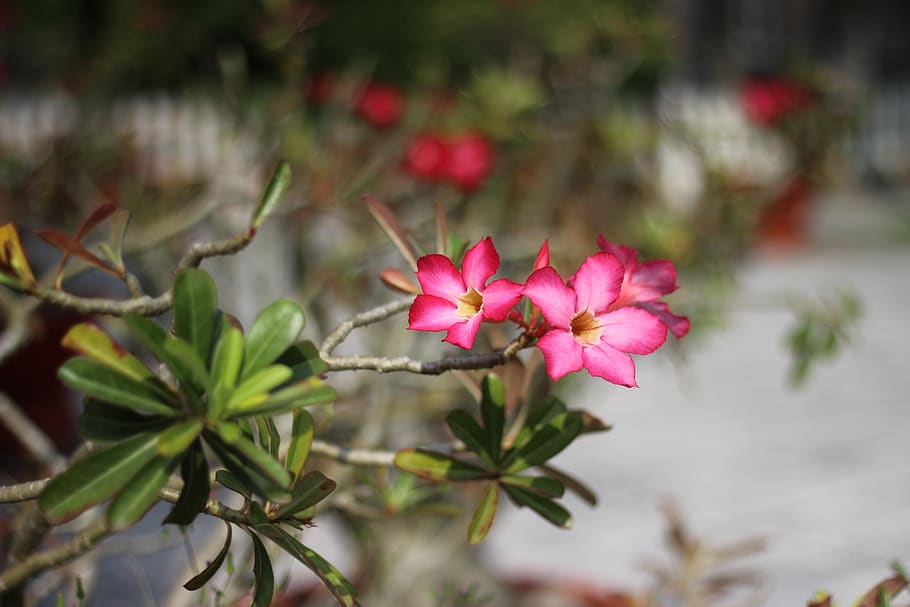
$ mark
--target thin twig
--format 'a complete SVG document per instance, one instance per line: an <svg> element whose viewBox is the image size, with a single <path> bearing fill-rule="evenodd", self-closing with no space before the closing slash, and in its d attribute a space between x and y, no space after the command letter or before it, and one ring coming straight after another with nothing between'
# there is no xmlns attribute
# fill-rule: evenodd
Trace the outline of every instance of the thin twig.
<svg viewBox="0 0 910 607"><path fill-rule="evenodd" d="M394 462L395 452L363 449L350 448L316 439L311 442L311 453L331 458L339 462L353 465L366 466L378 466L391 467Z"/></svg>
<svg viewBox="0 0 910 607"><path fill-rule="evenodd" d="M354 329L366 326L386 319L409 308L415 299L412 295L383 305L368 311L359 314L341 324L325 338L320 348L320 357L327 361L331 356L332 351L347 338Z"/></svg>
<svg viewBox="0 0 910 607"><path fill-rule="evenodd" d="M124 300L115 300L80 297L65 292L47 288L37 288L29 293L37 299L85 314L103 314L113 316L123 316L129 314L140 314L146 316L157 316L169 310L173 304L172 289L168 290L157 297L142 296ZM245 248L255 235L255 230L250 229L234 237L215 242L194 244L178 263L175 273L184 269L197 267L206 258L233 254Z"/></svg>
<svg viewBox="0 0 910 607"><path fill-rule="evenodd" d="M367 356L335 357L322 355L330 371L351 370L372 370L382 373L403 371L426 375L438 375L451 370L472 370L487 369L504 364L529 343L529 337L523 333L502 350L486 354L476 354L446 358L433 361L421 361L405 357L397 357L391 358Z"/></svg>
<svg viewBox="0 0 910 607"><path fill-rule="evenodd" d="M51 479L47 478L8 486L0 487L0 503L15 503L27 501L37 498Z"/></svg>
<svg viewBox="0 0 910 607"><path fill-rule="evenodd" d="M10 434L27 450L32 457L50 472L58 472L65 467L66 460L58 451L55 446L43 431L34 424L7 395L0 391L0 421L10 430Z"/></svg>

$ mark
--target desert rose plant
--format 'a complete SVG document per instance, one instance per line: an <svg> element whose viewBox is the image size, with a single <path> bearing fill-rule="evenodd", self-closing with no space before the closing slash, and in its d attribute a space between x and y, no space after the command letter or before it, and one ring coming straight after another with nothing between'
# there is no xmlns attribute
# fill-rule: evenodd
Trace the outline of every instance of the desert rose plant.
<svg viewBox="0 0 910 607"><path fill-rule="evenodd" d="M0 280L24 297L87 314L122 317L137 349L134 355L94 322L77 323L65 336L62 344L76 354L58 369L61 381L84 397L78 428L86 442L63 468L47 478L0 488L0 502L37 502L31 515L42 527L29 550L13 558L0 576L0 592L14 602L31 579L92 550L104 538L133 526L159 501L173 504L162 524L188 526L201 515L222 519L226 530L223 548L184 586L191 591L206 587L224 565L236 530L249 536L252 558L251 605L269 605L277 588L272 563L275 546L313 571L340 605L360 605L357 589L338 569L305 544L305 531L343 488L312 462L314 454L342 465L393 468L433 485L478 482L484 486L465 533L468 543L480 543L492 529L501 494L559 527L571 527L571 515L560 502L567 488L587 497L589 491L581 482L548 463L581 435L609 428L588 412L574 409L542 390L515 395L516 386L496 371L516 362L520 351L537 346L551 381L580 370L622 386L637 386L632 355L651 354L663 344L669 332L680 338L689 330L687 318L672 313L662 298L677 289L675 268L670 261L638 262L635 251L600 239L571 276L551 267L547 241L524 276L496 277L501 260L490 235L482 237L462 254L449 247L443 212L438 215L439 252L418 256L412 237L383 202L368 198L367 206L414 269L417 284L399 269L382 272L383 282L408 295L356 314L318 342L301 339L307 316L301 304L286 298L267 304L247 328L219 306L217 283L200 265L206 258L242 251L274 211L291 177L287 164L281 164L243 232L231 239L194 245L180 261L168 290L151 297L128 268L122 253L127 234L124 213L109 203L96 208L73 236L53 228L37 234L63 253L50 286L35 278L15 226L7 223L0 232ZM450 410L445 421L455 441L387 450L355 449L321 439L319 412L338 397L329 376L348 369L437 375L452 371L485 371L476 387L478 407ZM462 350L437 360L424 361L394 354L338 356L334 351L355 330L406 311L412 331L445 332L443 341ZM74 257L125 282L132 294L124 300L88 298L65 291L63 279ZM484 326L493 323L512 338L508 345L488 351L472 351ZM65 522L88 517L78 534L65 542L42 548L43 538ZM81 241L102 222L116 222L111 240L90 251ZM242 501L232 508L222 501L227 493ZM420 485L411 482L412 500L419 501ZM167 324L153 320L171 311Z"/></svg>

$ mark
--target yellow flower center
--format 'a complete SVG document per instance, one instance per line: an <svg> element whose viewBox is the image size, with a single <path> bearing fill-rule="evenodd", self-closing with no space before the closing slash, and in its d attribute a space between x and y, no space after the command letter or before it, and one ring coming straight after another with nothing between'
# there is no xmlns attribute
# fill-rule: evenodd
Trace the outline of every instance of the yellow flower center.
<svg viewBox="0 0 910 607"><path fill-rule="evenodd" d="M571 332L578 341L591 345L598 343L603 330L603 327L592 312L586 310L575 315L572 319L570 325Z"/></svg>
<svg viewBox="0 0 910 607"><path fill-rule="evenodd" d="M465 293L457 297L457 301L456 314L460 317L465 318L469 318L477 314L480 310L483 302L483 295L473 288L471 288Z"/></svg>

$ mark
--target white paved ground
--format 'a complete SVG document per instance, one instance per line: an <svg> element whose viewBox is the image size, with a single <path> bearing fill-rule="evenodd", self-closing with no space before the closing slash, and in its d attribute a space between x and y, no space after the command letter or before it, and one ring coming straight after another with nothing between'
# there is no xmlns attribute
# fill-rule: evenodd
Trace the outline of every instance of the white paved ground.
<svg viewBox="0 0 910 607"><path fill-rule="evenodd" d="M689 352L687 365L676 367L669 359L639 361L639 390L623 390L595 380L585 381L570 403L586 406L616 426L612 433L584 438L562 455L560 463L597 488L603 502L593 511L577 500L567 499L576 521L573 531L559 531L539 522L531 513L511 511L497 521L487 547L498 566L505 571L588 578L601 584L640 588L648 582L640 564L647 558L667 559L661 537L663 522L657 506L664 497L674 498L695 530L707 539L722 542L757 534L768 537L768 551L746 563L764 574L768 607L801 606L816 588L834 591L841 604L851 604L862 591L888 573L888 563L897 558L910 567L910 328L906 322L910 299L910 248L887 243L895 233L895 208L863 208L858 200L838 200L820 210L814 245L786 256L756 256L742 269L740 294L733 300L727 329L712 334ZM856 328L854 344L834 361L820 365L803 388L793 392L787 385L783 337L794 316L767 303L782 293L831 294L847 287L861 295L865 313Z"/></svg>

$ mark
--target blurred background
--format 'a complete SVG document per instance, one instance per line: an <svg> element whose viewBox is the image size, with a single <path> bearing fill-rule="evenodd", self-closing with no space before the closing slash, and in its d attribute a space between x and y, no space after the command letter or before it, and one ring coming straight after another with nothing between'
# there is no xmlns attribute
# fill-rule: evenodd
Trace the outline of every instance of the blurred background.
<svg viewBox="0 0 910 607"><path fill-rule="evenodd" d="M340 320L390 296L375 276L388 266L407 269L361 202L366 193L384 200L429 252L437 203L446 211L450 230L468 243L492 234L508 275L526 274L543 239L549 239L554 265L566 273L596 249L596 235L639 248L642 259L673 259L684 287L668 301L692 320L692 335L639 365L639 389L631 391L578 377L557 388L616 426L611 434L582 442L561 457L602 496L597 509L574 503L575 531L553 531L522 512L504 512L484 548L459 553L469 565L450 580L419 573L421 558L408 560L411 574L376 582L373 605L482 605L491 577L507 581L515 604L650 605L804 604L818 588L833 590L845 605L887 574L890 560L910 558L907 337L903 305L910 297L910 7L900 0L470 0L380 1L234 0L0 0L0 221L17 223L36 272L52 271L60 255L30 233L48 226L72 232L98 204L114 202L132 215L126 251L150 292L166 289L173 266L191 241L239 231L277 159L290 161L295 178L279 219L269 222L248 252L205 264L218 281L222 305L247 323L268 300L291 295L308 306L308 337L321 338ZM0 360L0 388L38 421L63 452L73 449L78 404L53 382L60 334L80 319L41 307L30 318L28 345ZM427 435L426 417L440 419L462 395L456 383L437 385L416 378L337 377L351 401L372 406L361 443L391 445ZM98 605L134 604L138 586L146 604L181 604L168 585L148 582L153 560L140 566L104 565L117 581ZM350 352L441 354L435 339L408 334L396 324L350 345ZM356 526L341 512L338 522L313 531L313 545L331 559L354 564ZM2 481L27 480L30 468L13 437L0 433ZM91 272L65 283L72 291L122 297L122 287ZM14 326L19 299L7 291L0 295L0 326ZM353 436L357 415L346 419L342 402L334 423ZM385 540L389 550L404 551L408 528ZM470 567L482 559L494 564L494 575ZM734 550L710 549L759 536ZM661 538L666 528L677 531L669 549ZM448 561L423 557L425 569Z"/></svg>

